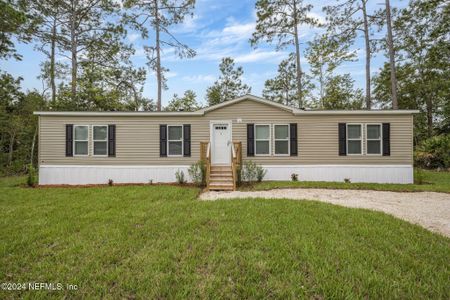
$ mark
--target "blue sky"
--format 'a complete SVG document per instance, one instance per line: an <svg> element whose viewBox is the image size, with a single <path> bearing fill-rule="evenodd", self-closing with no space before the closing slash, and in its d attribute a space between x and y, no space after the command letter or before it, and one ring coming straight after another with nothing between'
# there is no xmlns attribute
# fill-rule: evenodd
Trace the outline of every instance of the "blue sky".
<svg viewBox="0 0 450 300"><path fill-rule="evenodd" d="M252 87L252 94L260 96L264 85L264 81L275 76L278 64L281 60L286 58L293 49L285 49L276 53L274 45L261 45L255 49L251 47L248 41L255 27L256 17L254 5L255 1L235 0L216 1L212 0L197 0L193 18L189 18L182 24L172 27L172 32L182 41L197 51L197 56L191 59L180 60L168 49L163 55L163 66L171 70L167 74L169 90L163 92L163 106L171 99L174 93L182 94L185 90L190 89L195 91L200 102L205 103L205 91L219 76L218 66L222 57L229 56L235 59L236 64L244 67L244 82ZM34 44L21 44L17 46L19 53L23 55L23 61L1 61L1 69L13 74L24 78L23 85L24 89L35 89L42 91L42 82L37 78L40 71L39 63L44 59L42 54L34 50ZM337 73L350 73L354 79L357 87L364 88L364 55L362 39L358 39L354 46L358 56L358 60L354 62L347 62L338 68ZM146 59L142 47L146 44L154 45L152 40L142 40L138 32L128 31L127 41L134 44L136 52L132 59L135 66L145 66ZM322 9L323 5L329 5L337 1L315 0L304 1L315 5L310 14L322 21L326 20ZM321 29L302 26L300 30L301 49L305 49L306 45ZM156 80L154 74L148 71L144 92L146 97L156 99ZM372 74L373 76L386 60L385 53L381 52L372 59ZM369 11L380 8L385 1L379 0L369 0ZM391 1L391 6L402 7L406 5L407 1ZM303 55L302 60L302 68L308 72L308 65ZM384 31L377 34L384 35Z"/></svg>

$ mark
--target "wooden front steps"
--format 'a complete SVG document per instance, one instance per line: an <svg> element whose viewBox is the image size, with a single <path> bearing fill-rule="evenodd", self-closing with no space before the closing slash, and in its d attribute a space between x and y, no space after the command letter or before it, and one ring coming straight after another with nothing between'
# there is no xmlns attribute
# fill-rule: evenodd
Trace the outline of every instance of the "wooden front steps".
<svg viewBox="0 0 450 300"><path fill-rule="evenodd" d="M209 177L209 190L220 190L233 191L234 189L233 176L232 171L232 167L230 166L217 166L211 165L211 167Z"/></svg>

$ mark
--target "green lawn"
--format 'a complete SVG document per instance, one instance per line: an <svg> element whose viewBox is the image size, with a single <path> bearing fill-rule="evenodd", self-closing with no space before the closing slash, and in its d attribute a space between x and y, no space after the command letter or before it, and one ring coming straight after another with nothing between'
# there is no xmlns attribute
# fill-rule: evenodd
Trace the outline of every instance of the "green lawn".
<svg viewBox="0 0 450 300"><path fill-rule="evenodd" d="M450 299L450 240L419 227L378 212L347 208L309 201L271 200L247 200L204 202L196 200L199 189L168 186L129 186L78 188L25 188L15 186L24 179L0 179L1 230L0 235L0 282L48 282L78 285L78 291L0 291L0 299L17 298L168 298L316 298L353 298Z"/></svg>
<svg viewBox="0 0 450 300"><path fill-rule="evenodd" d="M295 182L289 181L266 181L258 183L251 187L245 186L240 189L245 190L268 190L278 188L317 188L340 189L357 189L370 190L391 191L408 192L429 191L450 193L450 172L442 172L423 170L423 184L386 184L364 183L325 182L307 182L299 181Z"/></svg>

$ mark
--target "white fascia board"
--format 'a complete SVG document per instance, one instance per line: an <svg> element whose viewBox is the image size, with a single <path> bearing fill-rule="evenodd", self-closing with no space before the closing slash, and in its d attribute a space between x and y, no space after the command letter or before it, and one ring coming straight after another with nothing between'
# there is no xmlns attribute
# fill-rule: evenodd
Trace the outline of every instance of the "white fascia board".
<svg viewBox="0 0 450 300"><path fill-rule="evenodd" d="M418 110L331 110L315 111L313 110L309 111L297 110L293 113L296 115L400 115L406 115L417 114L421 112Z"/></svg>
<svg viewBox="0 0 450 300"><path fill-rule="evenodd" d="M71 112L55 111L37 111L33 113L34 115L53 116L110 116L114 117L119 116L200 116L204 114L198 111L194 112L83 112L75 111Z"/></svg>

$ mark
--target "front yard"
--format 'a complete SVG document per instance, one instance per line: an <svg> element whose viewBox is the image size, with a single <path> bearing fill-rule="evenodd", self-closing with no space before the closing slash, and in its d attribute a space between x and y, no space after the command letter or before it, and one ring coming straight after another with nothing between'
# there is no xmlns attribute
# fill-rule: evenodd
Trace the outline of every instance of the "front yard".
<svg viewBox="0 0 450 300"><path fill-rule="evenodd" d="M77 291L0 291L0 298L101 298L366 298L450 298L449 239L382 213L342 207L311 201L269 200L264 199L207 202L197 201L198 189L169 186L125 186L82 188L26 188L17 186L23 179L0 179L0 205L2 212L0 238L0 282L47 282L77 285Z"/></svg>
<svg viewBox="0 0 450 300"><path fill-rule="evenodd" d="M415 184L386 184L364 183L325 182L283 181L266 181L258 183L251 187L245 186L240 189L242 190L268 190L278 188L315 188L338 189L372 190L406 192L413 192L426 191L450 193L450 172L441 172L425 170L421 170L422 182L418 184L417 179ZM419 176L416 168L415 175L415 179Z"/></svg>

